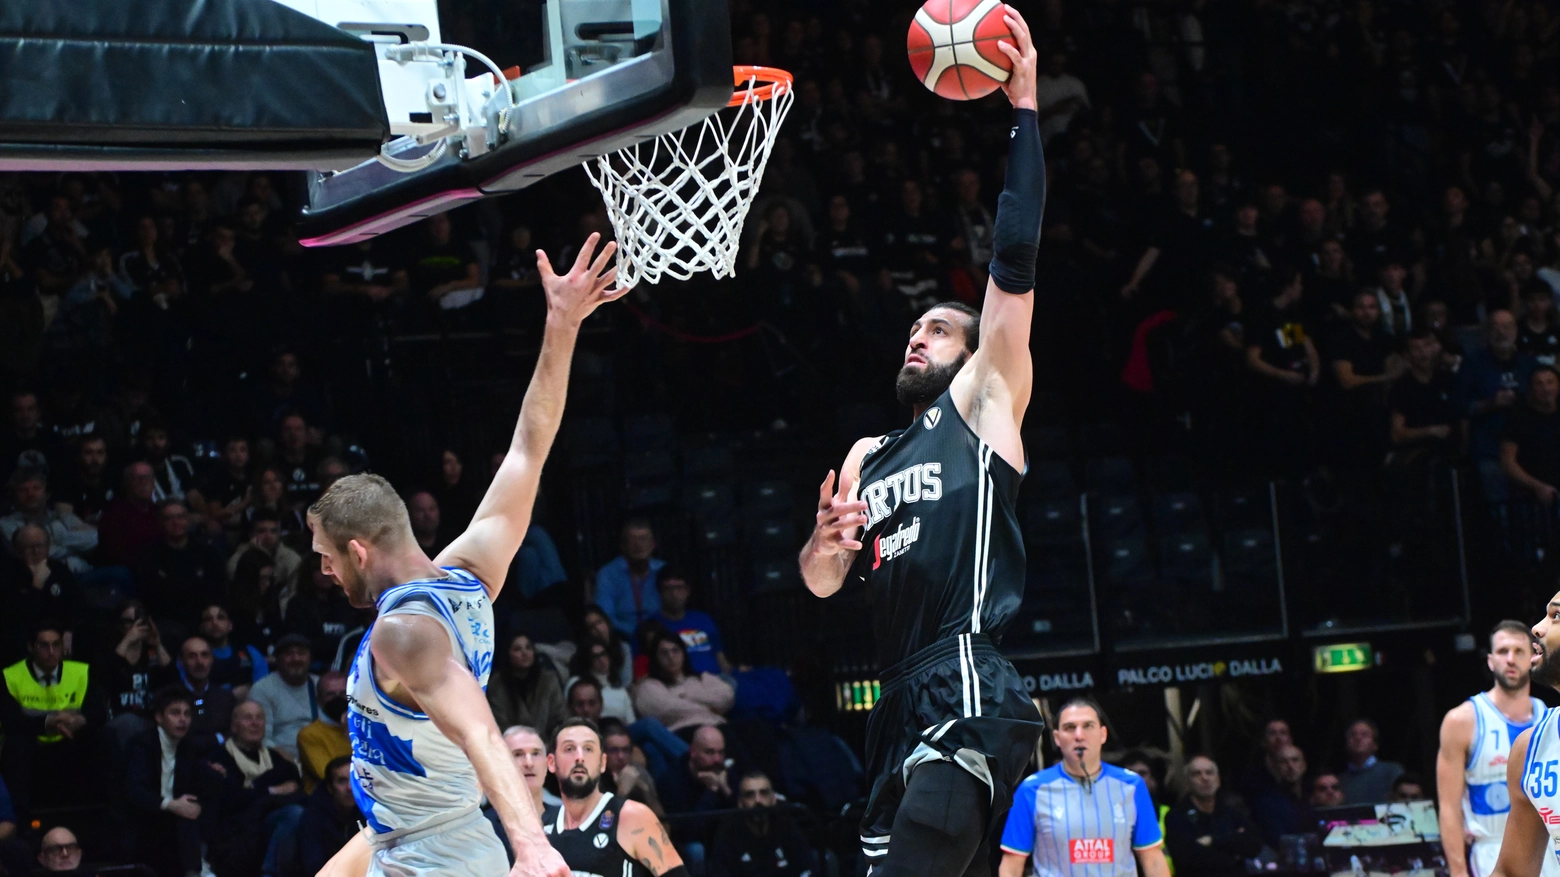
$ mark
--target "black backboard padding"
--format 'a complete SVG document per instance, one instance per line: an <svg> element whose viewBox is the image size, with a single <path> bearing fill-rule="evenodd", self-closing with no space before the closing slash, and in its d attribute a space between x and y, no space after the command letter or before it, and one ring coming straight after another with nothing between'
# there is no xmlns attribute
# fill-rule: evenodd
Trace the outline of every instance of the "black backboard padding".
<svg viewBox="0 0 1560 877"><path fill-rule="evenodd" d="M54 166L92 161L92 147L110 147L116 154L96 156L102 163L142 163L197 167L242 165L335 166L373 156L389 134L373 45L271 0L6 0L0 4L0 158L8 163L32 161Z"/></svg>

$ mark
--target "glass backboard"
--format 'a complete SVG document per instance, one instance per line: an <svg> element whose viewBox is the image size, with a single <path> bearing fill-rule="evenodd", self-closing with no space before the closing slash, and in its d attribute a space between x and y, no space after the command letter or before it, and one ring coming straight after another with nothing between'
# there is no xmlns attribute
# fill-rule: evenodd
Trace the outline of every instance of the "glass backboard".
<svg viewBox="0 0 1560 877"><path fill-rule="evenodd" d="M306 246L352 243L486 196L515 191L597 156L696 123L726 105L733 91L730 28L725 0L549 0L542 9L544 60L522 71L512 67L503 70L512 104L500 91L491 97L493 112L482 155L454 148L435 155L435 143L415 140L438 132L441 120L430 118L422 93L412 94L403 114L388 91L386 102L393 135L400 136L385 147L393 162L371 160L340 172L314 174L300 232ZM394 8L370 9L374 3L332 0L288 0L289 4L386 47L411 46L420 38L436 44L437 30L424 35L396 25ZM394 50L381 53L381 81L401 95L410 94L411 86L392 86L399 72ZM383 19L331 21L330 15ZM465 76L476 77L483 67L472 63ZM506 67L508 59L493 56L495 66ZM403 169L420 162L428 166L410 171Z"/></svg>

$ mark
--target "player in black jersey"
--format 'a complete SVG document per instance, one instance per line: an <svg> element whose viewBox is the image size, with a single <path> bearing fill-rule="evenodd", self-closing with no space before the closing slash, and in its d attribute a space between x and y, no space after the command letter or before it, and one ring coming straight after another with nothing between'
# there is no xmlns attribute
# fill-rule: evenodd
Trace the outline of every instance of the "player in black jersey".
<svg viewBox="0 0 1560 877"><path fill-rule="evenodd" d="M556 776L563 803L561 807L548 807L542 814L543 828L555 850L561 855L575 877L688 877L688 873L661 823L647 806L600 790L599 781L607 761L598 727L589 719L575 718L565 721L554 734L552 749L548 756L548 770Z"/></svg>
<svg viewBox="0 0 1560 877"><path fill-rule="evenodd" d="M988 875L995 865L991 836L1001 828L1013 789L1022 777L1041 733L1040 717L1014 668L997 651L994 644L1022 601L1025 557L1014 505L1026 460L1019 431L1032 389L1029 338L1045 176L1034 101L1036 55L1026 23L1011 5L1004 16L1017 44L1000 43L1014 69L1004 89L1015 109L1004 192L999 198L990 275L981 312L960 303L938 304L914 322L896 390L915 418L905 430L855 442L840 471L838 490L832 470L821 484L816 528L799 558L808 588L821 597L837 592L852 567L871 586L882 695L870 718L867 733L868 770L875 779L860 835L873 877Z"/></svg>

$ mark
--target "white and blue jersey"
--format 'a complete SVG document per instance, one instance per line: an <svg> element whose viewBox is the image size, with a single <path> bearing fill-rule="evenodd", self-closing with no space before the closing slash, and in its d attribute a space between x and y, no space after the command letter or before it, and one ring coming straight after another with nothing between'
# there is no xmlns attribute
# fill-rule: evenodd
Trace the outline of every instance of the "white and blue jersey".
<svg viewBox="0 0 1560 877"><path fill-rule="evenodd" d="M1545 874L1551 874L1560 862L1560 717L1560 708L1547 711L1533 728L1523 769L1523 789L1550 836L1549 853L1545 858Z"/></svg>
<svg viewBox="0 0 1560 877"><path fill-rule="evenodd" d="M1463 813L1466 832L1476 840L1491 840L1498 843L1503 836L1510 803L1507 785L1507 764L1511 747L1519 734L1543 718L1547 707L1538 699L1532 698L1532 717L1529 722L1520 724L1512 722L1494 706L1484 691L1469 699L1474 709L1476 724L1465 767L1465 792L1463 798Z"/></svg>
<svg viewBox="0 0 1560 877"><path fill-rule="evenodd" d="M1004 852L1031 856L1036 877L1137 877L1136 851L1152 848L1162 842L1155 806L1142 779L1137 774L1106 763L1093 783L1085 785L1056 765L1029 776L1019 786L1000 842Z"/></svg>
<svg viewBox="0 0 1560 877"><path fill-rule="evenodd" d="M391 699L378 685L374 674L370 630L363 636L350 670L348 685L348 726L353 752L352 788L359 808L373 833L407 832L465 809L478 808L482 795L475 769L466 754L431 722L428 716ZM446 568L447 578L416 581L389 588L376 601L379 620L391 615L419 614L438 620L448 631L454 656L466 665L485 689L492 665L494 652L493 609L483 584L466 570Z"/></svg>

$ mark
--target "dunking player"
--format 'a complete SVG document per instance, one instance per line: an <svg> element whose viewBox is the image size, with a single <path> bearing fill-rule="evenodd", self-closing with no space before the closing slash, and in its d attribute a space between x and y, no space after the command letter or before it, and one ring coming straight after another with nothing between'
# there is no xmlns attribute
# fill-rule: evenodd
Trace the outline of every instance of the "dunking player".
<svg viewBox="0 0 1560 877"><path fill-rule="evenodd" d="M1549 709L1533 727L1522 732L1512 744L1507 764L1507 793L1510 805L1499 854L1491 877L1538 877L1548 864L1554 864L1560 856L1560 709ZM1560 592L1549 600L1544 618L1531 629L1531 681L1554 688L1560 688L1560 663L1553 658L1560 645Z"/></svg>
<svg viewBox="0 0 1560 877"><path fill-rule="evenodd" d="M1021 603L1026 561L1014 506L1026 458L1019 431L1031 392L1030 326L1033 309L1034 268L1043 212L1045 176L1034 101L1036 55L1026 23L1009 5L1005 17L1018 45L1000 44L1014 66L1005 90L1014 108L1005 190L999 198L989 279L982 312L958 303L936 305L914 322L896 390L915 418L905 430L856 442L841 467L837 493L832 470L821 484L816 528L799 558L807 586L820 597L837 592L854 563L872 588L882 691L867 728L868 769L875 779L860 835L873 875L989 875L993 866L989 837L998 829L1041 732L1040 718L1013 667L993 645Z"/></svg>
<svg viewBox="0 0 1560 877"><path fill-rule="evenodd" d="M556 434L564 406L570 364L580 324L598 305L615 298L615 270L604 270L616 247L609 243L592 263L599 236L592 234L568 274L557 277L544 254L537 254L548 309L540 355L523 403L512 444L467 530L431 561L413 536L406 507L385 479L365 474L340 479L307 512L323 571L342 586L354 607L377 606L378 616L359 648L350 670L348 726L353 748L353 792L368 825L320 873L329 877L510 874L514 877L566 877L570 870L546 839L532 798L498 730L483 692L493 661L493 601L528 527L543 464ZM495 832L478 808L484 793L496 810L517 858L512 869Z"/></svg>
<svg viewBox="0 0 1560 877"><path fill-rule="evenodd" d="M1492 688L1468 699L1447 713L1441 726L1437 773L1441 837L1450 877L1489 877L1498 857L1511 800L1507 793L1506 774L1512 744L1519 734L1542 718L1546 707L1530 693L1531 636L1529 630L1516 620L1497 623L1490 635L1487 664L1495 680ZM1560 877L1560 865L1552 858L1545 858L1545 877Z"/></svg>

